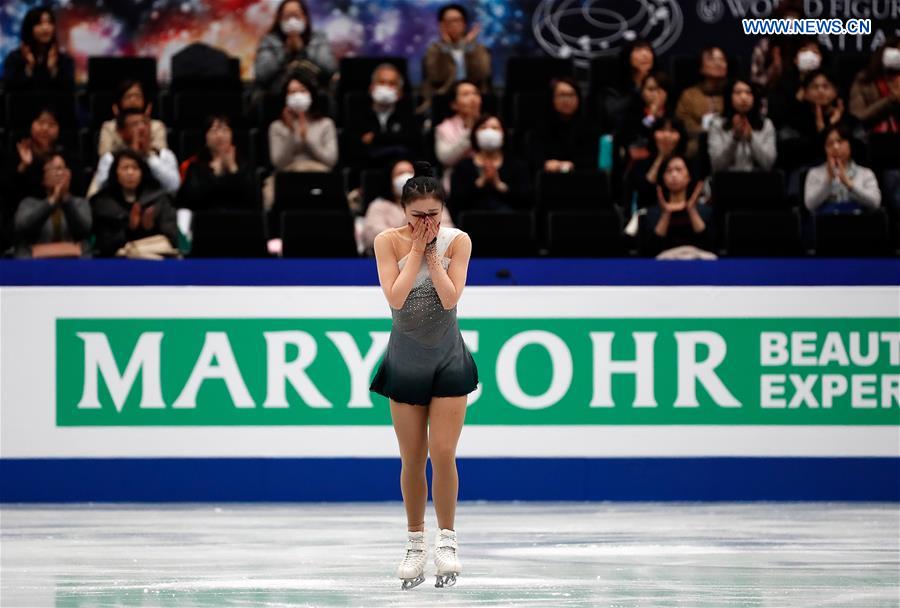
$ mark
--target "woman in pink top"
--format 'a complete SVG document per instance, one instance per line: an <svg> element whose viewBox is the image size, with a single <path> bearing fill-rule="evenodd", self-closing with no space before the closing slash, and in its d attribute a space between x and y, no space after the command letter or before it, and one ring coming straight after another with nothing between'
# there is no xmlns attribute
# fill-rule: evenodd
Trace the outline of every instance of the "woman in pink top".
<svg viewBox="0 0 900 608"><path fill-rule="evenodd" d="M393 200L379 197L371 201L365 213L360 239L362 248L366 255L374 255L374 239L381 232L390 228L397 228L405 226L407 221L405 212L400 203L402 190L407 181L414 176L414 166L409 160L399 160L393 166L391 172L391 181ZM455 227L447 209L447 205L442 205L443 209L440 225L451 228Z"/></svg>
<svg viewBox="0 0 900 608"><path fill-rule="evenodd" d="M467 80L462 80L455 83L450 91L452 97L451 106L455 114L441 122L436 128L435 135L435 150L436 156L443 166L443 185L445 192L449 194L451 170L460 160L472 156L471 140L470 135L472 126L481 114L482 99L480 91L476 84Z"/></svg>

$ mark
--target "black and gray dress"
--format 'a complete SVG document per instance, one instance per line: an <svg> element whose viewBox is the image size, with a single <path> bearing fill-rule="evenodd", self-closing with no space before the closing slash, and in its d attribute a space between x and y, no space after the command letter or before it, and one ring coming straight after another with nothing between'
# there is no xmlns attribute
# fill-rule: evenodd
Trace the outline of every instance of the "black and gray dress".
<svg viewBox="0 0 900 608"><path fill-rule="evenodd" d="M386 352L370 386L370 390L401 403L421 405L429 405L432 397L447 397L469 395L478 385L478 372L473 357L465 345L457 323L457 306L445 311L431 279L427 264L423 259L413 286L401 309L392 309L392 328ZM437 254L446 270L452 260L444 256L451 242L462 230L441 226L436 241ZM401 271L408 258L408 254L398 262Z"/></svg>

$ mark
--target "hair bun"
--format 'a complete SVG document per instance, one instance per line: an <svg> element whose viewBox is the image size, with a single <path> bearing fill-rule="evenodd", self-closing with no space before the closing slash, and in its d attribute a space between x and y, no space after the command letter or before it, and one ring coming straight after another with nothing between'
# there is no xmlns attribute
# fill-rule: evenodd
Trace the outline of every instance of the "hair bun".
<svg viewBox="0 0 900 608"><path fill-rule="evenodd" d="M433 177L433 172L432 167L430 163L425 161L418 161L414 163L414 177Z"/></svg>

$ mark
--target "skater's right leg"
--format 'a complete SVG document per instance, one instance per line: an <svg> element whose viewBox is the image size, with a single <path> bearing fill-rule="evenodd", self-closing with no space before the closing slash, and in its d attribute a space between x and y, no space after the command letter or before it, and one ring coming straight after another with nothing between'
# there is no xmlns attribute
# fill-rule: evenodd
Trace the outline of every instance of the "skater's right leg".
<svg viewBox="0 0 900 608"><path fill-rule="evenodd" d="M402 581L401 589L407 590L412 589L424 581L424 568L427 558L427 549L424 533L424 522L427 497L427 484L425 469L428 452L427 408L391 401L391 415L401 454L401 488L407 515L408 527L406 553L397 570L397 575Z"/></svg>
<svg viewBox="0 0 900 608"><path fill-rule="evenodd" d="M401 457L401 489L407 516L409 531L423 531L428 491L426 475L426 463L428 455L428 407L406 404L390 400L390 407L394 429L397 436Z"/></svg>

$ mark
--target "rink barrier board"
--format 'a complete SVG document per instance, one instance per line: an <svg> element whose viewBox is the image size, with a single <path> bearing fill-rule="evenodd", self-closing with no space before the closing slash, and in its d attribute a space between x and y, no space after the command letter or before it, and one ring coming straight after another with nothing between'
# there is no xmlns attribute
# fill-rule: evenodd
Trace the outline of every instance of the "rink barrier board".
<svg viewBox="0 0 900 608"><path fill-rule="evenodd" d="M900 458L766 458L458 458L459 500L594 501L900 501ZM354 459L350 458L262 459L250 458L129 459L0 459L0 503L70 502L287 501L308 502L399 501L399 458Z"/></svg>
<svg viewBox="0 0 900 608"><path fill-rule="evenodd" d="M646 456L584 457L512 457L507 454L459 458L463 500L900 500L900 446L887 445L881 433L878 448L840 449L821 457L822 446L813 446L811 458L801 451L763 456L693 455ZM384 458L381 444L374 457L321 457L314 453L297 459L289 454L263 458L220 455L213 457L130 457L127 451L110 458L95 454L84 459L48 454L39 458L5 456L0 461L0 502L141 501L253 501L399 500L397 457ZM473 260L467 285L524 287L562 285L647 286L900 286L900 265L897 260L732 260L667 263L650 261L566 260L564 266L553 260ZM40 261L32 263L0 262L0 286L199 286L378 285L372 260L236 261L189 260L164 263L98 260L94 261ZM809 307L828 308L813 297ZM468 300L478 300L477 290L470 290ZM580 443L569 448L578 455ZM632 452L641 453L640 441Z"/></svg>
<svg viewBox="0 0 900 608"><path fill-rule="evenodd" d="M900 262L896 259L723 259L712 261L660 261L641 259L621 259L473 258L470 263L466 285L671 285L900 285ZM192 259L156 261L121 260L58 260L0 261L0 285L281 285L379 285L374 259L367 259L267 260L241 259L214 260Z"/></svg>

